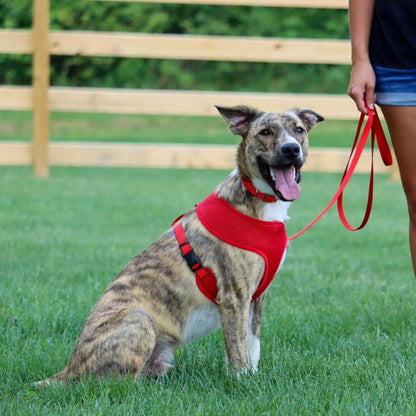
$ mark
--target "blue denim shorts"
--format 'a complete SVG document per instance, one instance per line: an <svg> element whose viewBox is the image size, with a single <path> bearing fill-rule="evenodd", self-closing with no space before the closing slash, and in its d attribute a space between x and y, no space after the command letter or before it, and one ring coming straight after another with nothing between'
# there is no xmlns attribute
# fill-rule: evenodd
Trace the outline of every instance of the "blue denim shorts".
<svg viewBox="0 0 416 416"><path fill-rule="evenodd" d="M416 68L406 69L388 68L375 65L373 66L376 76L376 84L375 91L377 95L376 103L380 104L402 106L416 106Z"/></svg>

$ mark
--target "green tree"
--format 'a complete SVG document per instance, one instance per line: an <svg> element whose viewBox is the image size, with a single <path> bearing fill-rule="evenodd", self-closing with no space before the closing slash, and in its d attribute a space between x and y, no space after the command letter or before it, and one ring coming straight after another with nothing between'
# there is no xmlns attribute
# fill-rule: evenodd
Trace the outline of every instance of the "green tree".
<svg viewBox="0 0 416 416"><path fill-rule="evenodd" d="M99 2L80 0L51 0L51 28L55 30L92 30L161 33L226 35L240 36L348 38L347 10L327 9L277 8L232 6ZM63 86L98 86L130 88L205 89L222 90L316 92L345 92L349 68L341 65L270 64L264 63L191 61L67 56L51 56L51 84ZM31 28L32 0L0 0L0 28ZM3 55L0 59L0 83L26 85L31 83L31 56Z"/></svg>

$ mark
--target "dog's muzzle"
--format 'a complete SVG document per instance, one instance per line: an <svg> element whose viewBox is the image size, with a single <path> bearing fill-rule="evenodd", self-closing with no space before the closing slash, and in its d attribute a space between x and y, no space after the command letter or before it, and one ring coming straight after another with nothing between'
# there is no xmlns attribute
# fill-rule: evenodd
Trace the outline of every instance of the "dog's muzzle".
<svg viewBox="0 0 416 416"><path fill-rule="evenodd" d="M260 172L263 178L273 190L275 194L280 200L287 201L292 201L298 198L300 194L300 188L299 184L301 180L301 176L300 169L303 164L302 152L299 144L290 142L291 143L286 143L281 147L278 155L271 162L268 162L261 157L258 158L258 163Z"/></svg>

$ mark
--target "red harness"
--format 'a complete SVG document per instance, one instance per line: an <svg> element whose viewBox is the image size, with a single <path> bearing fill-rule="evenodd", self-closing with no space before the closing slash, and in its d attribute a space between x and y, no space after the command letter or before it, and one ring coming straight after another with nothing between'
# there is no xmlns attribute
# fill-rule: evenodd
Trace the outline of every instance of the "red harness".
<svg viewBox="0 0 416 416"><path fill-rule="evenodd" d="M325 209L306 227L288 239L283 222L271 222L259 220L242 213L214 193L210 195L197 206L197 214L202 223L209 231L222 240L237 247L258 253L262 256L265 262L265 270L261 281L252 298L254 301L269 286L279 267L288 244L288 240L296 238L309 228L323 216L336 201L338 202L339 215L344 225L351 230L356 230L364 227L370 215L373 192L373 165L371 170L369 191L366 212L362 223L357 227L352 227L348 222L343 211L342 196L344 190L353 173L364 148L367 139L371 131L371 147L373 160L375 138L377 141L384 164L392 165L392 157L379 119L376 110L367 108L368 112L368 119L360 138L360 134L365 115L361 115L350 157L338 190ZM174 224L174 231L183 255L189 266L196 274L196 282L202 293L215 303L216 296L218 292L215 273L209 267L203 267L187 239L179 217ZM249 192L266 202L272 202L276 200L275 196L265 194L257 190L248 178L242 178L244 185Z"/></svg>
<svg viewBox="0 0 416 416"><path fill-rule="evenodd" d="M284 223L277 221L265 221L251 217L239 211L215 193L211 193L208 197L198 204L196 209L198 217L204 226L214 235L227 243L242 249L252 251L262 256L265 262L264 274L253 296L252 301L261 295L271 283L278 270L287 248L288 240ZM174 231L183 255L191 270L195 272L197 285L203 294L215 303L218 291L215 274L209 267L204 267L187 240L181 221L177 221L174 225Z"/></svg>

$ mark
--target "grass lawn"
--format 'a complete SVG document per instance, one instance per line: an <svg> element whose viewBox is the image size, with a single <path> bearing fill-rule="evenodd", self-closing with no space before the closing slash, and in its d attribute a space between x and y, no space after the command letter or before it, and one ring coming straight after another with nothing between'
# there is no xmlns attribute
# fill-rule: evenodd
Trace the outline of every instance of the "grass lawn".
<svg viewBox="0 0 416 416"><path fill-rule="evenodd" d="M81 326L93 304L116 274L129 260L165 230L176 216L203 198L227 173L221 171L191 170L52 168L50 180L34 179L30 168L0 167L0 268L1 290L0 315L0 415L233 415L393 415L416 415L416 356L415 281L411 269L407 241L407 215L401 187L384 176L377 176L374 208L368 227L353 234L342 228L334 208L308 232L292 242L284 268L269 290L262 329L262 352L258 374L238 380L226 373L222 335L220 330L176 352L173 372L158 380L145 379L138 385L132 379L89 381L37 390L30 383L61 370L66 364ZM305 173L302 184L303 193L290 210L289 235L301 228L321 210L337 187L339 175ZM368 177L356 174L345 196L347 213L354 223L360 220Z"/></svg>

